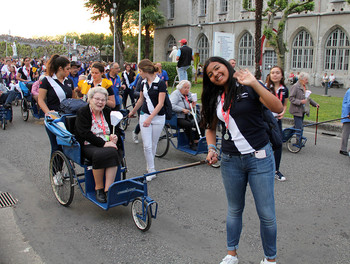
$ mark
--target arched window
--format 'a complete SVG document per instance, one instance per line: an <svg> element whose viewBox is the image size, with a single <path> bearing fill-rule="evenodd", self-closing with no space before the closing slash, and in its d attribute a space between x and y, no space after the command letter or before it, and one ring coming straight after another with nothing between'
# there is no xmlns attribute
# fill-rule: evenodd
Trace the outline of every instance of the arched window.
<svg viewBox="0 0 350 264"><path fill-rule="evenodd" d="M171 61L171 57L170 59L169 56L173 49L173 46L177 46L177 44L175 39L171 34L168 38L168 40L166 44L166 61Z"/></svg>
<svg viewBox="0 0 350 264"><path fill-rule="evenodd" d="M252 35L247 32L247 33L244 34L240 40L239 45L239 66L250 66L254 65L254 43Z"/></svg>
<svg viewBox="0 0 350 264"><path fill-rule="evenodd" d="M197 47L199 52L200 59L200 63L203 64L209 56L209 43L207 37L204 35L202 35L198 41Z"/></svg>
<svg viewBox="0 0 350 264"><path fill-rule="evenodd" d="M340 29L335 29L328 37L325 47L325 59L324 70L342 70L347 71L349 68L349 58L350 46L349 39L344 32Z"/></svg>
<svg viewBox="0 0 350 264"><path fill-rule="evenodd" d="M303 30L294 38L294 40L292 46L292 64L291 68L296 69L311 69L313 65L313 56L314 46L313 41L310 35L307 31Z"/></svg>

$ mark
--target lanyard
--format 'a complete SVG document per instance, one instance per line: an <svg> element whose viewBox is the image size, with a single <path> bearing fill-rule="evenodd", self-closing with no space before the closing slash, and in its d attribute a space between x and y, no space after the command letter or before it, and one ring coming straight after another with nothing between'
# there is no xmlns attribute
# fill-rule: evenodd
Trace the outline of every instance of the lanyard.
<svg viewBox="0 0 350 264"><path fill-rule="evenodd" d="M103 134L106 135L106 129L104 124L104 120L102 112L101 111L100 115L102 126L100 126L96 119L95 115L92 110L92 115L94 120L99 128L103 130Z"/></svg>
<svg viewBox="0 0 350 264"><path fill-rule="evenodd" d="M190 105L190 101L189 103L188 97L189 96L185 95L185 99L188 103L189 104L189 108L191 108ZM185 107L186 109L186 106Z"/></svg>
<svg viewBox="0 0 350 264"><path fill-rule="evenodd" d="M231 102L230 105L226 113L225 113L223 109L225 97L225 92L223 92L221 98L221 102L222 106L221 111L225 122L226 128L227 129L228 129L229 121L230 112L231 106Z"/></svg>
<svg viewBox="0 0 350 264"><path fill-rule="evenodd" d="M278 97L281 102L282 102L283 96L283 90L282 92L283 87L281 84L280 87L276 92L276 94L275 92L277 99ZM281 89L280 95L278 95L278 91L280 91Z"/></svg>
<svg viewBox="0 0 350 264"><path fill-rule="evenodd" d="M117 87L116 85L117 79L117 75L114 79L114 82L113 79L109 74L108 76L110 77L108 78L111 82L112 80L113 86L114 87L118 88Z"/></svg>

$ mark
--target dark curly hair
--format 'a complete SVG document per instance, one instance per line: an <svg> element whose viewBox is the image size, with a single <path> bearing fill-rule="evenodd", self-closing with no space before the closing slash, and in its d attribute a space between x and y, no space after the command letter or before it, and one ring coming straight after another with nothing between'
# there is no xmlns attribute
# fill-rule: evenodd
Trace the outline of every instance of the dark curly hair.
<svg viewBox="0 0 350 264"><path fill-rule="evenodd" d="M228 86L229 88L228 93L225 97L224 105L223 107L224 111L227 111L232 101L233 104L234 100L232 99L236 98L240 90L240 85L235 85L237 84L236 80L233 76L234 70L231 64L226 60L220 57L211 57L204 63L203 76L203 84L201 100L202 101L201 122L201 126L204 128L213 128L216 113L217 101L218 96L224 92L224 86L218 86L212 83L207 73L207 68L209 64L213 62L217 62L223 64L227 68L229 73L228 80Z"/></svg>

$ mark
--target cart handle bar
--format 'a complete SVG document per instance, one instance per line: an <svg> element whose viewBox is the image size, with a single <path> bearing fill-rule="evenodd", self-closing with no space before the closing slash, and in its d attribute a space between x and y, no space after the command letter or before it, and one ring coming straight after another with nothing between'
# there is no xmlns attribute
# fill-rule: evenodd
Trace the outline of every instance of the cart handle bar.
<svg viewBox="0 0 350 264"><path fill-rule="evenodd" d="M311 124L303 125L303 127L314 126L312 125L317 125L330 122L337 121L344 119L350 118L350 116L345 116L347 117L344 117L336 119L329 120L321 122Z"/></svg>
<svg viewBox="0 0 350 264"><path fill-rule="evenodd" d="M183 165L178 166L176 167L168 168L154 172L149 173L145 174L144 175L144 176L148 176L161 173L173 171L182 169L187 168L204 164L208 163L208 161L207 160L204 160L200 161Z"/></svg>

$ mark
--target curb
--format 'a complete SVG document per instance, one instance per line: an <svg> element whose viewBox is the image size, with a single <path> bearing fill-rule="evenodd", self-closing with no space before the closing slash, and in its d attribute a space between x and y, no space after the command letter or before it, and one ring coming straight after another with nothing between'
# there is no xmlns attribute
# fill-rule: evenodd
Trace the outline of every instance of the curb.
<svg viewBox="0 0 350 264"><path fill-rule="evenodd" d="M342 131L342 126L337 124L331 123L323 123L325 124L320 124L319 123L318 128L326 131L335 132L341 133ZM291 118L283 118L282 121L282 123L287 123L290 125L294 125L294 120ZM313 124L316 122L312 122L310 121L304 120L303 124Z"/></svg>

